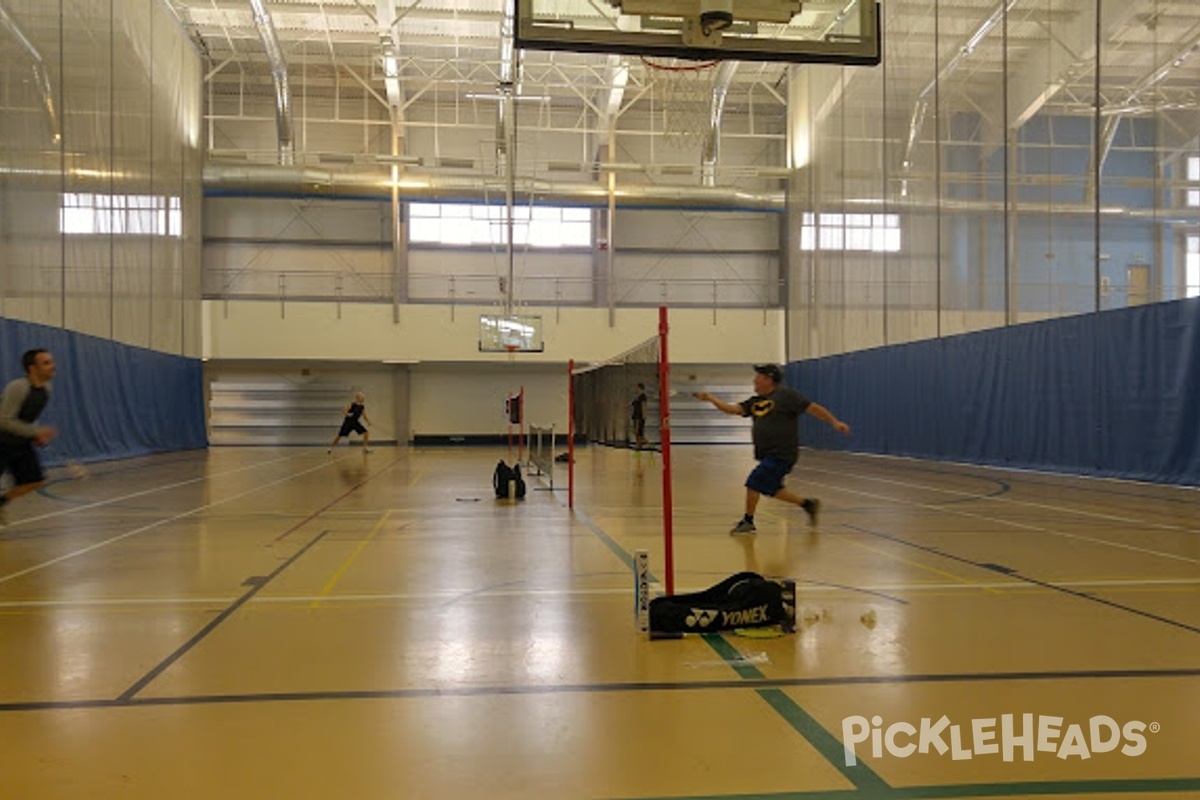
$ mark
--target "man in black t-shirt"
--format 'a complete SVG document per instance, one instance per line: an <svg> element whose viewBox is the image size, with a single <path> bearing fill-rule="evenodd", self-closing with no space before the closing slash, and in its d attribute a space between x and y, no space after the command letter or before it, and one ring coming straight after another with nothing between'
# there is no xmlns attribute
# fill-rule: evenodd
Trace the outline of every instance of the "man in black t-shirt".
<svg viewBox="0 0 1200 800"><path fill-rule="evenodd" d="M35 447L44 447L58 435L53 427L37 426L37 421L49 401L50 383L57 372L52 354L42 348L24 352L22 360L26 375L9 383L0 394L0 477L11 472L15 485L0 496L0 528L7 524L6 509L9 502L42 486L45 478Z"/></svg>
<svg viewBox="0 0 1200 800"><path fill-rule="evenodd" d="M343 411L344 419L338 433L327 452L331 453L333 448L337 446L342 437L348 437L352 433L356 432L363 436L363 451L369 453L369 433L360 420L360 416L369 426L371 423L365 411L365 395L361 392L357 392L354 401L346 406Z"/></svg>
<svg viewBox="0 0 1200 800"><path fill-rule="evenodd" d="M783 375L779 367L773 364L755 366L754 396L738 404L724 402L706 392L697 393L695 397L710 403L727 414L753 418L752 435L755 458L760 462L746 480L745 516L730 530L732 534L755 533L754 515L760 496L765 495L800 506L808 515L812 526L817 525L820 503L818 499L801 497L784 488L783 480L792 470L798 458L799 443L798 418L806 413L826 422L843 434L849 434L850 428L826 409L798 392L782 385Z"/></svg>
<svg viewBox="0 0 1200 800"><path fill-rule="evenodd" d="M640 448L644 447L646 443L645 436L645 418L646 408L648 400L645 391L645 387L643 383L638 383L636 387L638 392L631 404L632 410L632 419L637 447Z"/></svg>

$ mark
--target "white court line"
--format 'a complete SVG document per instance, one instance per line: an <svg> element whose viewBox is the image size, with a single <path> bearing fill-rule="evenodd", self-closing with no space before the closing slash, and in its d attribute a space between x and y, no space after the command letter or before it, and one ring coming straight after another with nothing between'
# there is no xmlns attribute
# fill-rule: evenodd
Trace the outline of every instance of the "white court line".
<svg viewBox="0 0 1200 800"><path fill-rule="evenodd" d="M900 486L930 490L961 497L994 502L998 502L1107 520L1134 524L1138 526L1200 534L1200 530L1163 523L1156 523L1143 520L1049 504L1018 500L1009 497L982 495L903 481L855 473L847 473L802 465L801 468L809 471L845 477L853 477ZM955 477L969 478L969 475L956 475Z"/></svg>
<svg viewBox="0 0 1200 800"><path fill-rule="evenodd" d="M279 462L290 460L291 456L264 461L235 469L148 489L122 496L36 516L13 520L7 525L9 529L25 524L93 509L159 492L225 476Z"/></svg>
<svg viewBox="0 0 1200 800"><path fill-rule="evenodd" d="M1085 541L1092 543L1194 564L1200 564L1200 559L1196 559L1155 550L1058 531L1046 527L1015 522L985 515L947 508L943 506L921 503L861 491L815 481L809 481L810 485L818 486L832 490L914 507L982 520L1020 529L1046 533L1057 536ZM937 491L932 487L922 487Z"/></svg>
<svg viewBox="0 0 1200 800"><path fill-rule="evenodd" d="M631 589L614 587L590 589L473 591L468 589L456 592L356 594L348 595L299 595L257 596L249 602L257 604L304 604L320 598L321 602L354 604L363 602L452 600L469 594L473 597L517 597L625 596L631 594ZM874 592L968 591L985 588L1033 591L1047 591L1046 587L1019 581L970 584L952 583L931 583L885 584L856 587L840 587L797 582L805 594L832 594ZM99 598L93 599L0 601L0 609L101 607L110 606L201 605L228 604L238 597L193 597L165 598ZM1200 586L1200 579L1175 579L1133 579L1054 581L1054 586L1076 588L1094 587L1127 588L1162 586ZM680 588L680 593L687 593L708 587Z"/></svg>
<svg viewBox="0 0 1200 800"><path fill-rule="evenodd" d="M330 460L311 468L259 486L234 496L195 508L138 528L44 562L4 576L0 576L0 584L93 551L130 537L175 521L233 501L300 476L328 467L337 462Z"/></svg>
<svg viewBox="0 0 1200 800"><path fill-rule="evenodd" d="M1200 560L1155 550L1068 533L1041 526L1030 525L949 508L943 506L916 502L847 488L809 480L810 485L823 487L828 489L898 504L983 520L1021 529L1046 533L1057 536L1085 541L1092 543L1200 565ZM880 478L873 478L855 473L844 473L812 467L802 466L803 470L831 475L872 480L978 499L1003 499L925 485ZM701 460L711 460L708 456L700 455Z"/></svg>

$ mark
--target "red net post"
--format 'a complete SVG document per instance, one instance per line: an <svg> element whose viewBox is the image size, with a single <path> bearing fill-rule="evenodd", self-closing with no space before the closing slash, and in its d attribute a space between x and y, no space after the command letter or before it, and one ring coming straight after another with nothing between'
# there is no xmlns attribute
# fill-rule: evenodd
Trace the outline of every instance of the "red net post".
<svg viewBox="0 0 1200 800"><path fill-rule="evenodd" d="M669 329L667 308L663 305L659 310L659 354L658 371L660 406L660 421L663 476L664 568L664 581L666 594L670 596L674 594L673 566L673 505L672 490L669 410L670 386L668 350L668 335Z"/></svg>
<svg viewBox="0 0 1200 800"><path fill-rule="evenodd" d="M575 363L573 359L568 362L568 415L567 438L568 468L568 507L573 510L574 504L574 482L575 402L575 390L574 369Z"/></svg>

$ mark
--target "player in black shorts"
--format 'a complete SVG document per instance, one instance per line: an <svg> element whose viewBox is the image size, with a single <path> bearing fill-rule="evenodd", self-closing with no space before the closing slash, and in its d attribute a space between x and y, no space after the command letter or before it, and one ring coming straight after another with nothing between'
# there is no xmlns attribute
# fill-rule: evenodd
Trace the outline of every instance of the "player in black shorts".
<svg viewBox="0 0 1200 800"><path fill-rule="evenodd" d="M817 525L820 503L816 498L803 498L784 488L783 481L795 466L799 451L798 420L805 412L829 424L840 433L849 434L850 428L826 409L793 389L783 386L783 372L776 364L755 365L754 396L740 403L726 403L705 392L696 393L695 397L710 403L727 414L753 417L752 437L756 459L760 462L746 480L745 516L731 528L730 534L747 534L755 532L754 515L760 496L764 495L800 506L808 515L811 525Z"/></svg>
<svg viewBox="0 0 1200 800"><path fill-rule="evenodd" d="M365 421L368 426L372 423L365 411L365 396L361 391L355 395L355 400L343 410L344 420L338 433L327 452L331 453L333 448L337 446L342 437L349 437L351 433L360 433L363 437L363 452L370 452L369 445L369 433L360 420Z"/></svg>
<svg viewBox="0 0 1200 800"><path fill-rule="evenodd" d="M641 450L646 444L645 433L647 397L643 383L637 383L637 396L631 403L631 420L633 424L637 447Z"/></svg>
<svg viewBox="0 0 1200 800"><path fill-rule="evenodd" d="M9 383L0 395L0 479L7 473L12 475L14 485L0 496L0 527L7 525L6 508L12 500L40 488L46 481L35 447L44 447L58 435L54 428L35 424L48 403L50 395L50 383L57 372L51 353L42 349L33 349L23 353L22 362L26 375Z"/></svg>

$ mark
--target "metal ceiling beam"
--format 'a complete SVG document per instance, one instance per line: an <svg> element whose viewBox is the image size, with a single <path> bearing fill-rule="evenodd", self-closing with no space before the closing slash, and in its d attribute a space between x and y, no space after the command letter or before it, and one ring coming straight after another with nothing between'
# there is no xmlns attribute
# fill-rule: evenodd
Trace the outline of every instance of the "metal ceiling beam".
<svg viewBox="0 0 1200 800"><path fill-rule="evenodd" d="M1174 51L1169 57L1143 76L1129 91L1119 106L1126 107L1133 105L1146 93L1158 85L1176 70L1180 68L1200 51L1200 34L1197 33L1200 25L1192 28L1185 43ZM1093 161L1088 170L1088 197L1093 198L1097 189L1095 177L1098 172L1102 172L1113 146L1120 123L1123 118L1123 114L1112 114L1107 117L1101 136L1099 145L1092 155ZM1095 169L1095 161L1099 158L1099 170Z"/></svg>
<svg viewBox="0 0 1200 800"><path fill-rule="evenodd" d="M905 172L911 169L913 153L921 137L928 111L928 107L935 90L940 83L950 78L975 52L979 46L1001 22L1018 0L1002 0L999 4L958 50L954 56L920 92L915 103L910 119L902 168Z"/></svg>
<svg viewBox="0 0 1200 800"><path fill-rule="evenodd" d="M1039 112L1043 106L1096 58L1096 25L1097 3L1093 0L1076 0L1075 7L1076 14L1070 21L1047 27L1046 46L1034 51L1011 75L1009 84L1011 116L1010 127L1017 129ZM1102 19L1106 40L1119 30L1127 25L1137 8L1137 3L1129 2L1117 6Z"/></svg>

